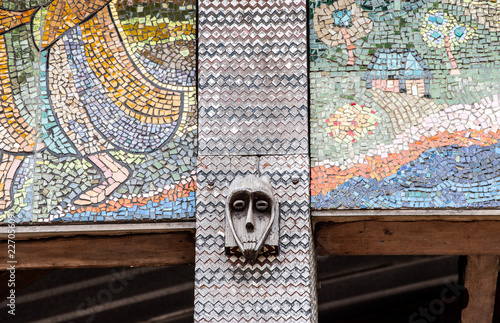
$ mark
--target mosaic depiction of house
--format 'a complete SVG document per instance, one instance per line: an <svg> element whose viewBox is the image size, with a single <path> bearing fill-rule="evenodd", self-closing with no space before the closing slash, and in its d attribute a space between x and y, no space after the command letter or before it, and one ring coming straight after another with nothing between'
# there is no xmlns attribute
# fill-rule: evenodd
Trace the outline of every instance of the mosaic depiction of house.
<svg viewBox="0 0 500 323"><path fill-rule="evenodd" d="M374 88L390 92L408 93L415 96L430 98L430 80L433 78L426 63L424 62L415 49L378 49L374 54L364 78L368 89Z"/></svg>
<svg viewBox="0 0 500 323"><path fill-rule="evenodd" d="M323 39L332 31L338 32L332 18L325 14L325 7L333 12L340 1L318 0L309 2L310 48L311 198L311 208L326 209L463 208L494 208L500 205L500 189L497 182L500 173L495 169L500 151L499 137L500 111L499 101L500 85L497 73L492 73L500 68L498 15L500 7L496 2L485 1L453 0L405 1L396 6L384 1L373 0L369 1L345 0L343 4L357 5L357 17L366 17L374 23L363 22L366 35L350 41L356 48L354 65L348 65L350 58L347 42L339 41L335 44L327 44Z"/></svg>

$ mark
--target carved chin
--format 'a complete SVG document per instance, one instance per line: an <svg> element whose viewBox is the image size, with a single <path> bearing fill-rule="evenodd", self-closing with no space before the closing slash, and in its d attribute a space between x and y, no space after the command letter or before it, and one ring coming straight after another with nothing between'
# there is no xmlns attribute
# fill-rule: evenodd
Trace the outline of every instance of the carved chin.
<svg viewBox="0 0 500 323"><path fill-rule="evenodd" d="M242 251L245 258L253 261L257 259L258 255L258 250L252 249L246 249Z"/></svg>

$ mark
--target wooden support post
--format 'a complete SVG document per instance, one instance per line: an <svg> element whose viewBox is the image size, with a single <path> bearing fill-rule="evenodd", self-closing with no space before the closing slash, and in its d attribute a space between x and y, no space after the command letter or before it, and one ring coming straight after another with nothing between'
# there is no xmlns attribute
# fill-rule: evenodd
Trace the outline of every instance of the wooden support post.
<svg viewBox="0 0 500 323"><path fill-rule="evenodd" d="M196 261L194 322L317 322L317 315L314 249L312 243L309 185L310 174L308 138L307 39L307 18L306 1L246 1L234 0L224 1L200 0L199 6L199 148L197 172ZM279 254L261 255L254 261L233 254L225 255L225 236L233 233L225 231L225 207L230 185L238 175L268 176L279 206Z"/></svg>
<svg viewBox="0 0 500 323"><path fill-rule="evenodd" d="M495 301L497 279L499 268L499 256L485 255L473 255L467 257L467 265L465 271L464 280L465 286L468 292L468 305L462 312L461 323L492 323Z"/></svg>

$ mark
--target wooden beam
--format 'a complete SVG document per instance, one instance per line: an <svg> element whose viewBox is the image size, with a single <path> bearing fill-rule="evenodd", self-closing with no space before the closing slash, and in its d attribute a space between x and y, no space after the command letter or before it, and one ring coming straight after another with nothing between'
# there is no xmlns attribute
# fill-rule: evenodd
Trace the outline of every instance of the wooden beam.
<svg viewBox="0 0 500 323"><path fill-rule="evenodd" d="M183 221L181 222L166 222L144 223L133 223L79 224L57 224L49 223L33 225L16 225L15 230L15 234L16 240L23 240L37 238L60 237L68 237L80 235L89 235L93 236L100 235L104 235L108 236L115 235L123 235L145 233L159 233L183 231L190 231L194 232L196 225L194 221ZM0 226L0 237L7 236L9 228L5 225Z"/></svg>
<svg viewBox="0 0 500 323"><path fill-rule="evenodd" d="M475 255L467 256L467 265L465 271L464 280L465 286L468 292L468 305L462 312L461 323L491 323L493 319L498 272L499 270L499 256Z"/></svg>
<svg viewBox="0 0 500 323"><path fill-rule="evenodd" d="M411 220L398 218L371 219L365 220L354 217L342 219L338 222L323 222L329 218L315 217L315 235L317 250L320 255L500 255L500 220L486 220L476 221L468 219L462 221L458 220L447 220L433 219Z"/></svg>
<svg viewBox="0 0 500 323"><path fill-rule="evenodd" d="M72 237L54 237L39 239L20 240L16 238L16 270L25 269L88 268L130 266L160 266L184 264L194 264L195 242L193 231L132 234L115 236L92 235L80 235ZM7 266L7 252L0 253L0 270L5 270ZM7 250L7 240L0 240L0 250Z"/></svg>
<svg viewBox="0 0 500 323"><path fill-rule="evenodd" d="M118 266L156 266L194 263L194 222L163 223L96 225L18 226L16 230L16 255L18 269L53 268L109 267ZM324 255L461 255L465 254L486 255L500 255L500 216L464 216L460 215L442 216L313 216L316 229L315 236L319 254ZM0 269L6 269L6 254L0 254ZM0 244L6 249L6 240L0 240ZM6 239L6 235L0 235L0 239ZM169 248L158 248L168 244Z"/></svg>

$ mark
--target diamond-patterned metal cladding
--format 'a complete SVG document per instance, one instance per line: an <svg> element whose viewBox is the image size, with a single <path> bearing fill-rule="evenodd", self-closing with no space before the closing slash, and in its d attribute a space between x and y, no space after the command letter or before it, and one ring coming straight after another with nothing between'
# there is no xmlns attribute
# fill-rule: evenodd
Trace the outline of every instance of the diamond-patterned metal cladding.
<svg viewBox="0 0 500 323"><path fill-rule="evenodd" d="M242 321L281 322L310 322L316 320L316 301L314 277L311 273L314 263L309 212L309 166L308 157L303 155L293 156L267 156L259 157L219 156L209 156L199 157L198 172L197 222L195 288L195 322L238 322ZM255 263L246 262L245 258L233 256L229 257L224 253L224 203L230 183L236 175L260 174L269 176L280 204L280 254L276 256L260 256ZM292 178L300 179L297 184L292 184ZM255 167L260 164L260 171ZM214 185L208 185L212 180Z"/></svg>
<svg viewBox="0 0 500 323"><path fill-rule="evenodd" d="M305 1L292 0L272 1L217 1L200 1L199 10L199 130L199 149L201 155L251 155L274 154L308 154L307 60L306 11Z"/></svg>
<svg viewBox="0 0 500 323"><path fill-rule="evenodd" d="M195 297L195 322L316 322L315 266L309 212L309 168L308 145L306 2L297 0L259 1L229 0L199 1L199 149L197 181L197 219ZM278 255L260 256L254 264L234 255L228 257L224 252L225 232L224 205L228 187L236 175L258 174L269 176L280 204L280 251Z"/></svg>

